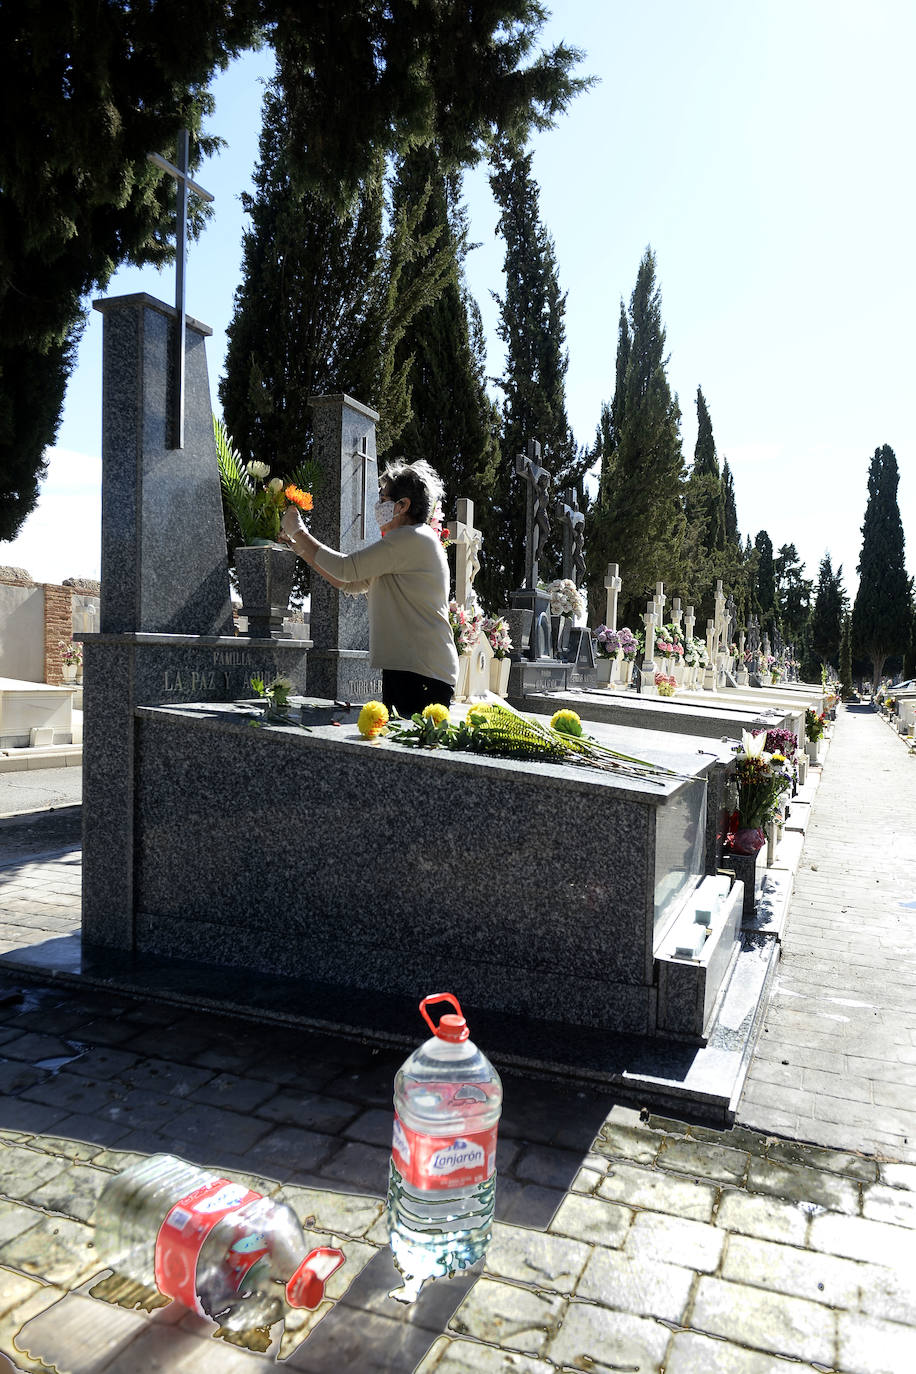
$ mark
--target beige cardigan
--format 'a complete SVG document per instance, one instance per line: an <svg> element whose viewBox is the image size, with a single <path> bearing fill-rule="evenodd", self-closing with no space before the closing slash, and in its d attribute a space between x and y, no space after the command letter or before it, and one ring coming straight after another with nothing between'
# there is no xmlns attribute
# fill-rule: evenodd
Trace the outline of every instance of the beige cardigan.
<svg viewBox="0 0 916 1374"><path fill-rule="evenodd" d="M458 675L458 658L448 614L449 570L441 542L429 525L400 525L378 541L348 556L319 545L314 554L315 567L345 584L343 590L348 594L368 593L371 666L381 669L408 671L455 686Z"/></svg>

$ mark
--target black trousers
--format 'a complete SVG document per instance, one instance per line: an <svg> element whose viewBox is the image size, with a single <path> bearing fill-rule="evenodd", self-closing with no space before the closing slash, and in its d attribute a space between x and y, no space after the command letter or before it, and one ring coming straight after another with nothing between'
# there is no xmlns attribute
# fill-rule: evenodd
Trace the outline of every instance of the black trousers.
<svg viewBox="0 0 916 1374"><path fill-rule="evenodd" d="M398 670L382 670L382 699L389 712L395 709L402 718L409 719L414 714L422 711L426 705L434 703L450 706L454 687L441 681L410 672Z"/></svg>

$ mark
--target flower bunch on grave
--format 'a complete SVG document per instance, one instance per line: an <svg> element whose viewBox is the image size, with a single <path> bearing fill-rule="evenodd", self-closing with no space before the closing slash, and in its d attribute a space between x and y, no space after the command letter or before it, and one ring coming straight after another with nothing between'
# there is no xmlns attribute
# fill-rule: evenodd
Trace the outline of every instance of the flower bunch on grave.
<svg viewBox="0 0 916 1374"><path fill-rule="evenodd" d="M303 514L313 509L313 498L309 488L314 484L319 472L316 462L301 462L289 477L271 477L269 464L257 461L243 462L226 429L223 421L213 415L213 425L221 487L226 507L236 528L239 543L245 546L276 542L280 533L282 516L288 505L295 505Z"/></svg>
<svg viewBox="0 0 916 1374"><path fill-rule="evenodd" d="M682 657L684 653L684 646L682 636L674 625L669 624L660 627L656 634L655 652L665 657Z"/></svg>
<svg viewBox="0 0 916 1374"><path fill-rule="evenodd" d="M620 648L623 653L624 661L633 661L640 646L637 636L627 627L623 627L617 633Z"/></svg>
<svg viewBox="0 0 916 1374"><path fill-rule="evenodd" d="M449 548L453 542L449 534L444 518L444 514L441 501L437 500L427 522L437 536L443 548Z"/></svg>
<svg viewBox="0 0 916 1374"><path fill-rule="evenodd" d="M486 637L493 651L494 657L499 660L507 658L511 652L512 646L511 639L507 623L502 617L484 617L481 626L481 631Z"/></svg>
<svg viewBox="0 0 916 1374"><path fill-rule="evenodd" d="M738 810L729 829L728 844L736 853L754 853L765 844L764 827L775 817L781 793L791 786L792 777L785 758L779 755L775 764L772 755L766 752L766 732L751 733L744 731L736 756L736 775L738 795Z"/></svg>
<svg viewBox="0 0 916 1374"><path fill-rule="evenodd" d="M81 664L83 659L83 652L81 644L75 642L71 641L58 641L58 648L62 651L61 658L63 663L70 666Z"/></svg>
<svg viewBox="0 0 916 1374"><path fill-rule="evenodd" d="M566 615L574 619L583 614L585 610L585 601L571 579L557 579L548 584L543 588L548 594L550 601L550 610L552 615Z"/></svg>
<svg viewBox="0 0 916 1374"><path fill-rule="evenodd" d="M366 738L373 739L385 732L389 722L389 712L382 702L375 701L369 701L361 708L357 723L358 730Z"/></svg>
<svg viewBox="0 0 916 1374"><path fill-rule="evenodd" d="M797 737L793 732L783 729L773 729L766 732L765 751L771 754L780 754L790 761L794 759L797 748Z"/></svg>
<svg viewBox="0 0 916 1374"><path fill-rule="evenodd" d="M476 645L479 639L484 617L476 603L470 608L453 600L449 602L448 613L458 655L468 654Z"/></svg>
<svg viewBox="0 0 916 1374"><path fill-rule="evenodd" d="M293 685L290 679L278 676L267 684L262 677L252 677L250 681L252 689L264 703L262 721L270 723L296 723L290 715L289 697Z"/></svg>
<svg viewBox="0 0 916 1374"><path fill-rule="evenodd" d="M431 748L444 747L448 749L529 762L569 763L612 771L649 781L682 776L669 769L616 751L581 732L581 720L571 711L558 712L550 724L521 714L504 701L475 704L468 710L465 719L456 725L446 717L437 716L445 707L429 706L406 722L395 715L387 725L387 737L409 747ZM578 722L580 734L574 731Z"/></svg>
<svg viewBox="0 0 916 1374"><path fill-rule="evenodd" d="M709 662L708 654L705 643L692 637L685 641L685 664L689 667L699 667L705 669Z"/></svg>
<svg viewBox="0 0 916 1374"><path fill-rule="evenodd" d="M676 678L662 673L656 673L654 679L655 685L660 696L666 697L670 697L674 695L676 686Z"/></svg>
<svg viewBox="0 0 916 1374"><path fill-rule="evenodd" d="M805 714L805 725L806 739L811 742L816 742L822 738L825 730L826 718L825 713L817 713L811 708L807 708Z"/></svg>
<svg viewBox="0 0 916 1374"><path fill-rule="evenodd" d="M603 624L597 627L593 633L596 651L600 658L614 658L616 654L622 647L619 634Z"/></svg>

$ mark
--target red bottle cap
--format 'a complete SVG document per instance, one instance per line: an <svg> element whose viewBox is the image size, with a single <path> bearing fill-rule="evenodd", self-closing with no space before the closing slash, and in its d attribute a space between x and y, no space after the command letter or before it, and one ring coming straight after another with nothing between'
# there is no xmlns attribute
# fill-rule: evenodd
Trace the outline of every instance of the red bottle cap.
<svg viewBox="0 0 916 1374"><path fill-rule="evenodd" d="M286 1296L291 1307L313 1309L323 1300L326 1280L345 1262L345 1255L341 1250L328 1247L319 1247L309 1253L298 1267L286 1285Z"/></svg>
<svg viewBox="0 0 916 1374"><path fill-rule="evenodd" d="M419 1005L419 1010L435 1036L449 1042L461 1042L469 1038L469 1031L458 1000L452 993L430 995L423 999ZM444 1014L436 1026L426 1009L428 1005L443 1001L450 1003L455 1009L455 1014Z"/></svg>

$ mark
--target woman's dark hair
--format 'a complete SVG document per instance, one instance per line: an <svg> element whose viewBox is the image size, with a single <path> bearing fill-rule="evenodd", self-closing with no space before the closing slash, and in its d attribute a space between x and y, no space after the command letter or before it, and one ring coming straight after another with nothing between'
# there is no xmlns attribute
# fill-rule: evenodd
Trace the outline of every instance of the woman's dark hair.
<svg viewBox="0 0 916 1374"><path fill-rule="evenodd" d="M409 497L410 505L407 515L408 521L415 525L427 523L433 514L437 503L442 498L443 486L437 474L424 459L409 464L404 458L390 460L379 475L379 487L387 498L396 501Z"/></svg>

